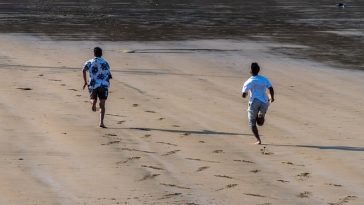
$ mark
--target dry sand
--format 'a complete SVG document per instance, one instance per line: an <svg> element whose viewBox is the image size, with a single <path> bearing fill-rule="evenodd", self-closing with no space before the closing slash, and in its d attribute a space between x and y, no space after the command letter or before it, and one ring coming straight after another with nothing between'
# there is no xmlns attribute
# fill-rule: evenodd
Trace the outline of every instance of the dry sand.
<svg viewBox="0 0 364 205"><path fill-rule="evenodd" d="M364 198L364 121L363 72L333 69L317 63L275 55L269 51L271 47L292 46L231 41L139 42L66 42L15 35L0 35L0 66L1 70L0 105L0 204L12 205L71 204L258 204L323 204L342 205L363 204ZM247 100L241 98L241 88L244 81L249 77L248 68L252 61L257 61L263 66L262 73L270 78L276 91L276 102L270 106L264 127L260 128L264 145L260 146L252 145L254 139L247 125ZM82 90L81 68L83 63L91 57L91 50L97 44L104 49L105 58L111 63L113 78L107 107L106 124L108 129L97 128L99 114L91 112L87 92ZM222 49L218 50L194 50L190 49Z"/></svg>

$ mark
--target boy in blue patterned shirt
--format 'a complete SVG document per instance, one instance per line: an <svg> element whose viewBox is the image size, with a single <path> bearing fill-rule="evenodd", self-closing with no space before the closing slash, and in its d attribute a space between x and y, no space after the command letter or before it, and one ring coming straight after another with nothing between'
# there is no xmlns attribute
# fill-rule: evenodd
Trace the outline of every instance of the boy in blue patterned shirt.
<svg viewBox="0 0 364 205"><path fill-rule="evenodd" d="M84 90L87 85L89 90L92 107L92 111L96 112L96 106L98 98L100 100L99 104L100 108L100 122L99 126L103 128L107 128L104 124L105 108L105 103L107 99L108 95L108 89L110 85L109 81L112 77L110 70L110 67L108 63L102 56L102 49L98 47L94 47L94 54L95 58L91 59L85 63L82 70L84 82L83 88ZM87 70L89 73L89 83L87 80L86 74Z"/></svg>

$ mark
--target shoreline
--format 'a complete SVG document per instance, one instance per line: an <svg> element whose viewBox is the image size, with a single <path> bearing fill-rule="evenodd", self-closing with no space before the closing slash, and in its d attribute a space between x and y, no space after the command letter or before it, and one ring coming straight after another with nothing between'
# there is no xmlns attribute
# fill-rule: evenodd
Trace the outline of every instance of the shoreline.
<svg viewBox="0 0 364 205"><path fill-rule="evenodd" d="M135 42L97 42L104 50L105 58L109 61L113 75L105 118L108 129L97 129L98 114L91 112L86 91L82 91L81 65L91 57L96 42L43 41L33 37L20 38L7 35L0 35L1 48L0 59L2 65L0 113L1 117L1 159L0 179L6 186L0 189L1 202L8 204L123 204L265 204L318 204L339 203L345 199L350 204L358 204L363 200L364 192L362 179L364 142L361 137L364 111L362 94L364 72L331 69L323 64L276 55L266 45L249 41L223 41ZM276 100L269 109L265 126L260 127L264 146L251 145L255 140L248 127L246 112L247 100L241 99L241 86L249 76L248 67L252 61L257 61L262 67L262 74L270 77L276 92ZM192 49L231 50L226 52L186 52ZM157 49L150 53L128 53L124 50Z"/></svg>

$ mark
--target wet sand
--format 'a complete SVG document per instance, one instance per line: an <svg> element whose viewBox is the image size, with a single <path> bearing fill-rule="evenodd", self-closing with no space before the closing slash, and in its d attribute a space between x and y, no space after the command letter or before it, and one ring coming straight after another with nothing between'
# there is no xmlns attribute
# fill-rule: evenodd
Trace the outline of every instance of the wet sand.
<svg viewBox="0 0 364 205"><path fill-rule="evenodd" d="M2 184L0 191L0 204L197 204L337 204L360 205L364 199L363 114L363 72L339 70L305 60L297 60L270 52L272 47L293 45L261 44L256 42L231 40L155 42L123 42L53 41L49 39L11 35L1 35L0 67L1 71L0 141L0 180ZM248 127L246 112L247 100L242 99L240 91L243 82L249 77L248 66L253 61L258 61L262 66L262 74L270 77L276 91L276 102L270 106L265 125L260 129L264 146L252 145L254 139ZM108 129L97 128L98 114L91 112L87 92L82 90L81 66L90 56L90 51L96 44L104 48L105 57L110 63L114 77L107 106L106 124Z"/></svg>
<svg viewBox="0 0 364 205"><path fill-rule="evenodd" d="M166 1L158 0L142 1L126 0L122 2L118 0L98 1L85 0L81 1L65 0L42 1L36 0L21 1L17 0L3 0L0 4L0 33L22 33L50 37L60 40L95 40L118 41L159 41L204 39L220 39L251 40L269 43L273 42L303 45L298 48L277 48L271 52L282 53L297 58L313 59L339 68L358 69L364 70L363 50L364 44L364 1L353 1L347 4L347 8L336 8L336 1L328 0L278 0L274 1L268 0L243 1L238 0L220 1L199 1L195 0L181 1L172 0Z"/></svg>

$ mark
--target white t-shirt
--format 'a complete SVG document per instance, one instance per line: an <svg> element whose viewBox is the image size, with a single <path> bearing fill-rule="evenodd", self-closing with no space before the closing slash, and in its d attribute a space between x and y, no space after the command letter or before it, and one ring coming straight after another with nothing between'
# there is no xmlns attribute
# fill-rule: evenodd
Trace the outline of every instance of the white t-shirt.
<svg viewBox="0 0 364 205"><path fill-rule="evenodd" d="M266 92L268 88L272 87L272 86L269 80L265 77L260 75L255 75L257 76L252 76L245 82L243 87L242 89L242 93L248 93L249 90L250 92L250 98L249 102L254 102L252 101L256 98L261 101L265 103L268 103L269 99Z"/></svg>
<svg viewBox="0 0 364 205"><path fill-rule="evenodd" d="M90 79L89 80L89 87L90 89L94 89L101 86L107 88L111 85L110 84L109 80L113 77L111 77L110 67L106 60L102 57L96 57L86 62L83 69L84 70L89 72Z"/></svg>

